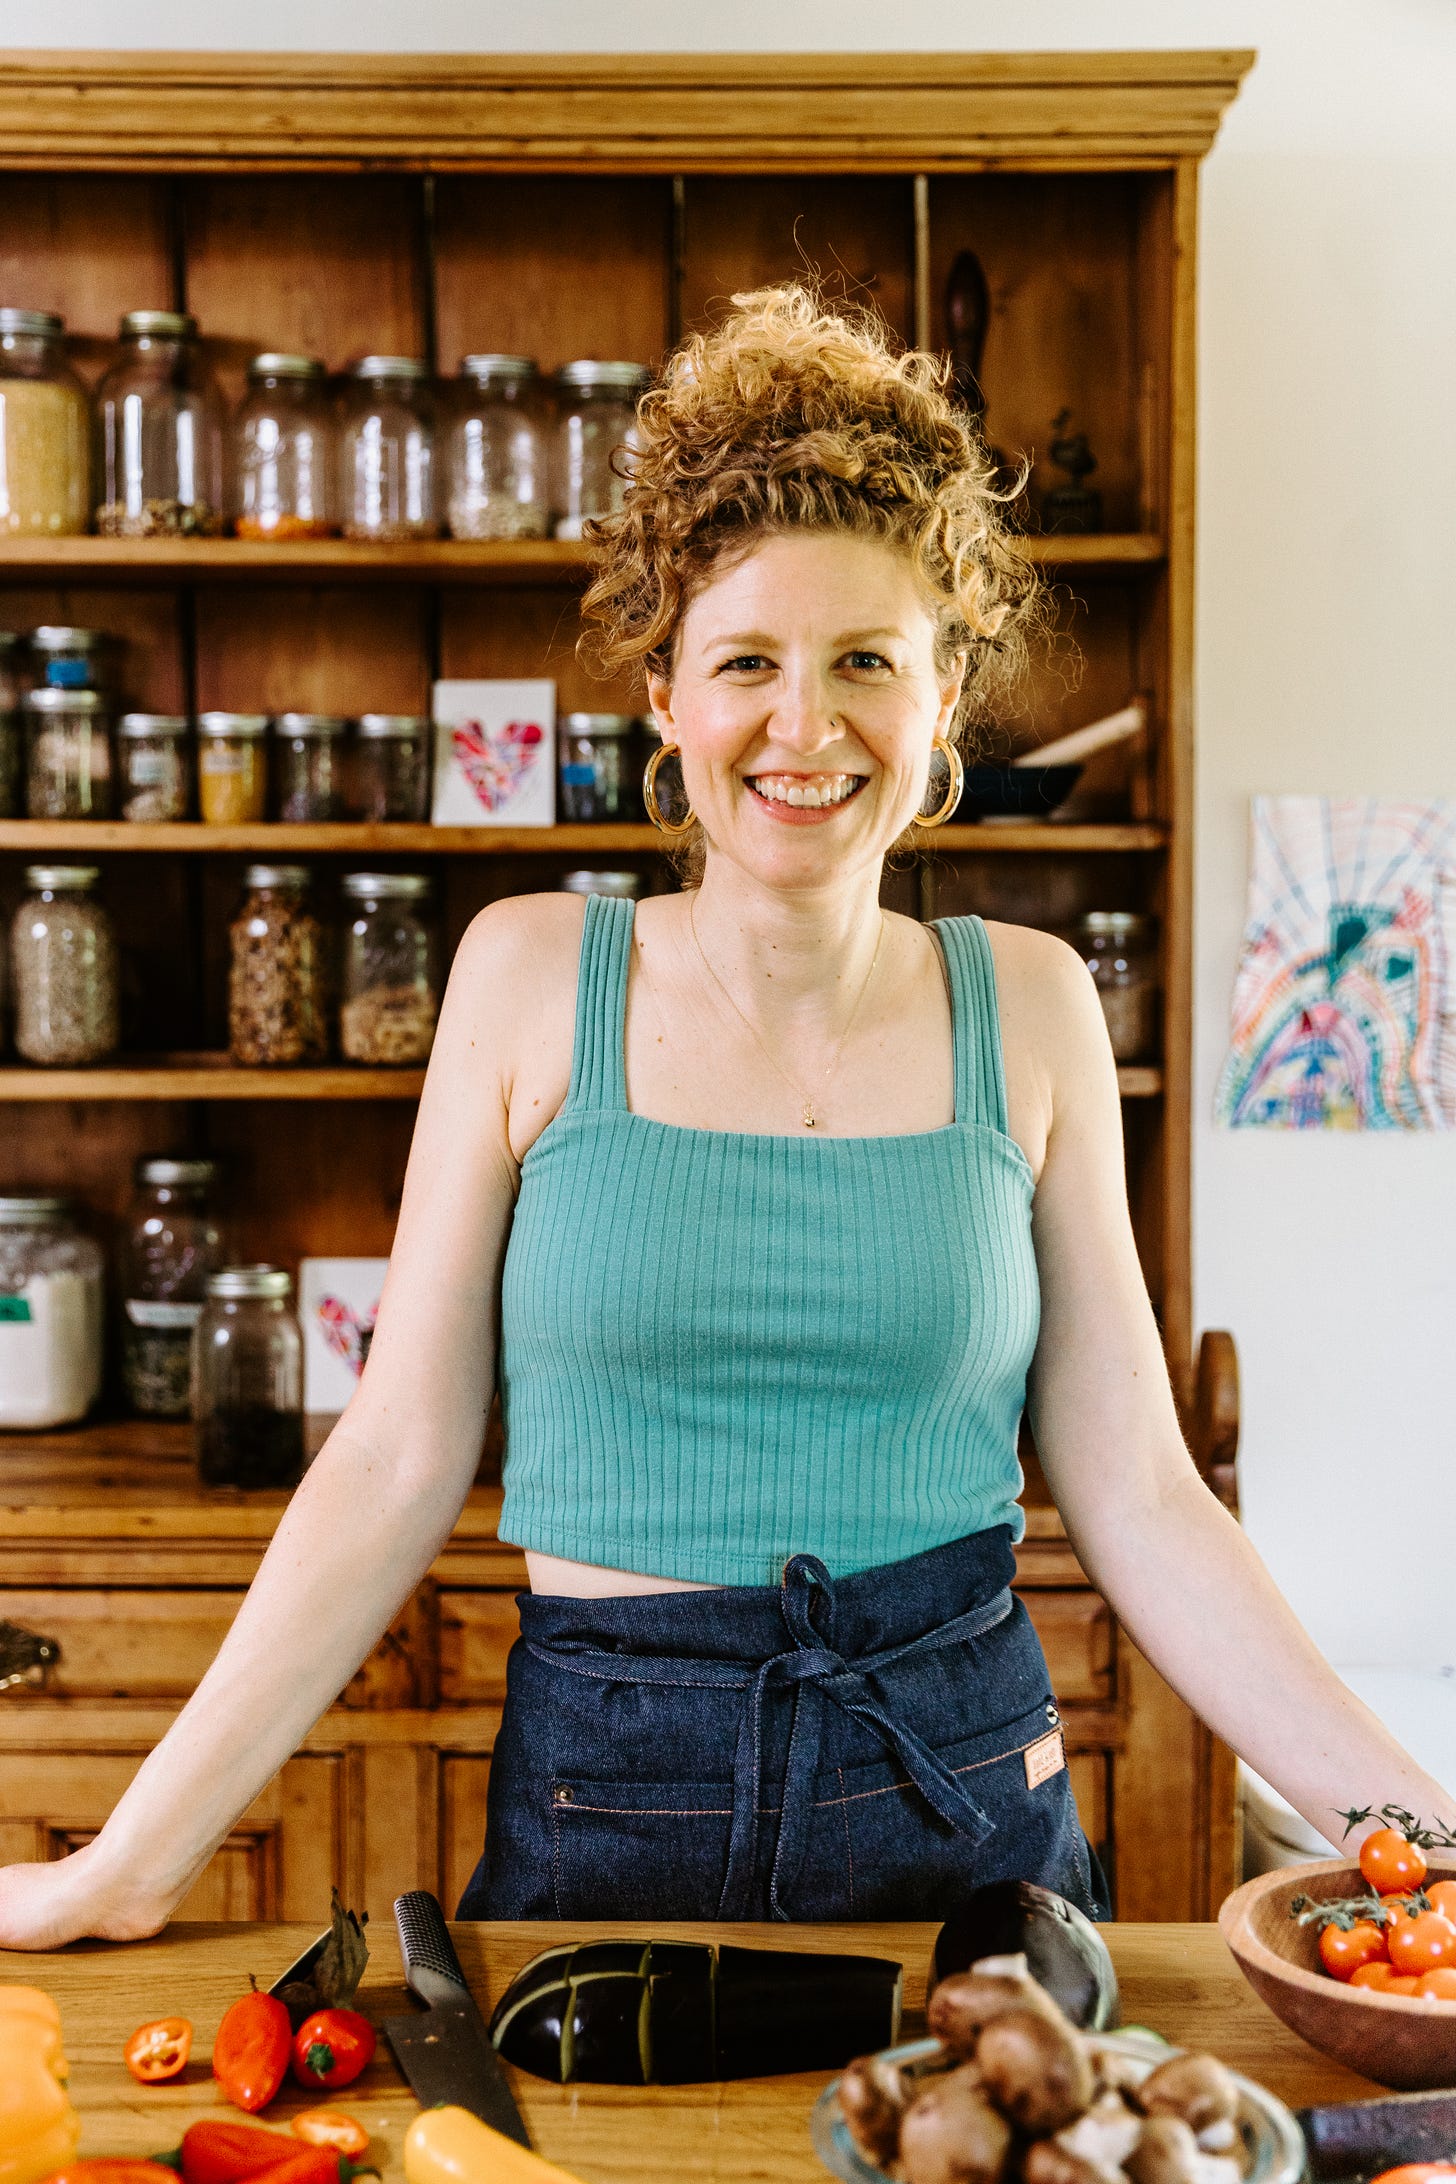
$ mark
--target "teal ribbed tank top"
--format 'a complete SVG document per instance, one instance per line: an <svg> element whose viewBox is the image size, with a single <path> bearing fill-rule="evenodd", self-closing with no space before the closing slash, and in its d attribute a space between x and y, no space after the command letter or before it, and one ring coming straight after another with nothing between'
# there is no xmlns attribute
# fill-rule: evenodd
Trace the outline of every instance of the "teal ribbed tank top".
<svg viewBox="0 0 1456 2184"><path fill-rule="evenodd" d="M1032 1171L1008 1130L992 955L979 918L940 921L955 1027L955 1122L930 1132L868 1138L748 1135L670 1126L628 1110L623 1026L635 907L629 901L586 898L572 1069L566 1102L522 1161L519 1197L502 1273L500 1376L506 1446L501 1537L520 1546L609 1568L716 1584L775 1584L790 1554L814 1553L837 1575L897 1560L1003 1522L1020 1538L1018 1431L1041 1309L1031 1230Z"/></svg>

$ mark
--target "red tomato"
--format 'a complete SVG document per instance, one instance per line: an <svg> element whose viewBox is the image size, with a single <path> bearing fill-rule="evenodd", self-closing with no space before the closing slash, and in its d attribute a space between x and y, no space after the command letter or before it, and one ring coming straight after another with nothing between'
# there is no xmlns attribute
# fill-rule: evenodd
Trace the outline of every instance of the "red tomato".
<svg viewBox="0 0 1456 2184"><path fill-rule="evenodd" d="M1346 1931L1332 1922L1323 1927L1319 1939L1319 1953L1325 1969L1337 1980L1349 1981L1358 1968L1369 1963L1389 1960L1384 1930L1373 1920L1360 1919Z"/></svg>
<svg viewBox="0 0 1456 2184"><path fill-rule="evenodd" d="M1417 1995L1419 1980L1413 1975L1393 1974L1380 1991L1389 1994L1411 1996Z"/></svg>
<svg viewBox="0 0 1456 2184"><path fill-rule="evenodd" d="M1422 1997L1452 2002L1456 2002L1456 1968L1443 1966L1419 1976L1417 1982L1417 1993Z"/></svg>
<svg viewBox="0 0 1456 2184"><path fill-rule="evenodd" d="M1442 1880L1427 1885L1425 1892L1433 1908L1439 1911L1456 1923L1456 1880Z"/></svg>
<svg viewBox="0 0 1456 2184"><path fill-rule="evenodd" d="M129 2072L141 2083L159 2083L178 2077L189 2059L194 2029L190 2022L181 2018L171 2018L142 2025L132 2035L125 2046L124 2057Z"/></svg>
<svg viewBox="0 0 1456 2184"><path fill-rule="evenodd" d="M363 2126L353 2118L331 2107L320 2107L300 2112L291 2119L290 2130L307 2143L332 2149L351 2161L356 2161L368 2149L369 2135Z"/></svg>
<svg viewBox="0 0 1456 2184"><path fill-rule="evenodd" d="M295 2077L306 2087L346 2085L358 2077L373 2057L376 2037L371 2023L360 2013L351 2009L327 2008L311 2014L295 2034L293 2044L293 2065Z"/></svg>
<svg viewBox="0 0 1456 2184"><path fill-rule="evenodd" d="M287 2009L275 1996L252 1991L230 2006L221 2022L213 2045L213 2071L225 2096L247 2112L256 2112L273 2100L288 2070L291 2030Z"/></svg>
<svg viewBox="0 0 1456 2184"><path fill-rule="evenodd" d="M1436 1910L1400 1916L1388 1930L1388 1946L1391 1961L1398 1973L1418 1976L1446 1965L1456 1965L1456 1926Z"/></svg>
<svg viewBox="0 0 1456 2184"><path fill-rule="evenodd" d="M1359 1854L1360 1871L1368 1884L1382 1894L1419 1886L1427 1871L1427 1863L1424 1853L1393 1829L1385 1828L1374 1832L1362 1843Z"/></svg>
<svg viewBox="0 0 1456 2184"><path fill-rule="evenodd" d="M1396 1976L1388 1960L1383 1958L1359 1965L1351 1976L1349 1981L1350 1987L1382 1992L1388 1990L1391 1980Z"/></svg>

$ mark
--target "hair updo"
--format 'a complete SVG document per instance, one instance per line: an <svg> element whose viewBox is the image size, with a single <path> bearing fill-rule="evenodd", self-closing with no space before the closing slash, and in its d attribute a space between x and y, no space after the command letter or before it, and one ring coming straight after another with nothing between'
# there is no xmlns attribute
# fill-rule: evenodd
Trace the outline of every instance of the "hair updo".
<svg viewBox="0 0 1456 2184"><path fill-rule="evenodd" d="M638 451L621 459L628 482L623 509L586 527L597 570L583 600L583 655L605 674L635 666L670 675L675 637L688 604L716 566L749 550L765 534L797 529L846 532L891 543L907 552L937 627L937 660L944 668L960 653L968 662L957 724L987 713L1020 671L1037 578L1003 521L1006 500L974 423L947 395L948 364L927 352L898 350L882 321L868 310L830 310L805 286L792 284L736 295L731 313L715 330L686 339L638 405Z"/></svg>

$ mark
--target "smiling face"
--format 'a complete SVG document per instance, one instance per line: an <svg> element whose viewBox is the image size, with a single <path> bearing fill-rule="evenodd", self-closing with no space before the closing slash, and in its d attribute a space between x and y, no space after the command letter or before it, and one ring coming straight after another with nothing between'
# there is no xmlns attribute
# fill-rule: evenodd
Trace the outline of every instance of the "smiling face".
<svg viewBox="0 0 1456 2184"><path fill-rule="evenodd" d="M680 747L684 786L711 848L770 887L810 887L881 860L925 799L934 736L949 733L963 664L937 668L935 621L916 583L908 556L892 545L843 532L776 533L710 578L691 600L678 630L671 679L651 676L648 689L659 731Z"/></svg>

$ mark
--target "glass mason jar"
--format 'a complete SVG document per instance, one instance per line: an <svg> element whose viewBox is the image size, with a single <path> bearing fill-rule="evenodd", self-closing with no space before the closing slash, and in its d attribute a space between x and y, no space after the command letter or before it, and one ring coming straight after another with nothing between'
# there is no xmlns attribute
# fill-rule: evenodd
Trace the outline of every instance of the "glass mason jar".
<svg viewBox="0 0 1456 2184"><path fill-rule="evenodd" d="M200 816L205 823L216 825L246 825L264 820L267 807L267 736L270 723L268 715L207 710L198 718L198 785Z"/></svg>
<svg viewBox="0 0 1456 2184"><path fill-rule="evenodd" d="M322 930L309 902L309 873L302 866L254 864L247 869L244 897L230 926L229 1043L231 1058L242 1065L288 1065L323 1061L327 1050L325 973Z"/></svg>
<svg viewBox="0 0 1456 2184"><path fill-rule="evenodd" d="M418 1064L428 1059L439 1007L436 934L426 906L431 884L427 875L353 873L341 880L347 921L342 938L340 1045L346 1060L375 1065Z"/></svg>
<svg viewBox="0 0 1456 2184"><path fill-rule="evenodd" d="M539 400L537 366L531 358L497 354L482 354L463 357L454 395L445 449L446 509L449 533L457 539L545 538L550 528L548 467L549 447Z"/></svg>
<svg viewBox="0 0 1456 2184"><path fill-rule="evenodd" d="M118 723L119 814L124 820L136 823L158 823L184 820L188 815L190 766L187 739L190 724L185 716L129 712Z"/></svg>
<svg viewBox="0 0 1456 2184"><path fill-rule="evenodd" d="M106 819L112 811L112 764L107 702L99 691L41 686L27 692L23 704L28 726L27 811L31 818L70 819Z"/></svg>
<svg viewBox="0 0 1456 2184"><path fill-rule="evenodd" d="M274 720L275 749L276 815L281 822L308 823L335 821L343 817L343 739L347 723L342 717L289 711Z"/></svg>
<svg viewBox="0 0 1456 2184"><path fill-rule="evenodd" d="M26 869L27 894L18 907L12 924L11 953L16 1048L28 1061L60 1067L99 1062L115 1052L119 1037L118 954L109 913L94 893L99 874L95 866L34 866Z"/></svg>
<svg viewBox="0 0 1456 2184"><path fill-rule="evenodd" d="M99 1245L76 1230L67 1198L39 1193L0 1196L0 1428L48 1428L81 1420L100 1393L103 1366L104 1262Z"/></svg>
<svg viewBox="0 0 1456 2184"><path fill-rule="evenodd" d="M1158 993L1153 940L1153 921L1146 916L1123 912L1092 912L1083 917L1078 928L1080 949L1097 986L1115 1059L1121 1063L1148 1059L1155 1053L1158 1033L1157 1010Z"/></svg>
<svg viewBox="0 0 1456 2184"><path fill-rule="evenodd" d="M635 403L650 382L650 373L631 362L583 360L563 365L555 375L558 400L552 497L555 514L554 535L561 539L581 539L586 519L620 511L627 483L613 466L619 450L639 447Z"/></svg>
<svg viewBox="0 0 1456 2184"><path fill-rule="evenodd" d="M367 356L351 367L340 436L340 507L345 537L399 541L436 535L437 529L434 469L434 417L428 369L422 361L409 357Z"/></svg>
<svg viewBox="0 0 1456 2184"><path fill-rule="evenodd" d="M90 511L89 460L89 412L85 390L66 362L63 349L64 321L50 312L0 308L0 533L28 536L62 536L86 532Z"/></svg>
<svg viewBox="0 0 1456 2184"><path fill-rule="evenodd" d="M221 402L199 356L196 321L186 314L149 310L126 313L120 326L121 354L95 390L97 529L103 536L214 535L221 529L223 502L223 424Z"/></svg>
<svg viewBox="0 0 1456 2184"><path fill-rule="evenodd" d="M66 625L43 625L31 630L28 641L35 683L49 688L106 690L112 681L107 658L114 642L106 632Z"/></svg>
<svg viewBox="0 0 1456 2184"><path fill-rule="evenodd" d="M302 1331L292 1304L292 1281L287 1272L264 1264L219 1269L207 1278L205 1301L192 1337L190 1393L199 1476L204 1485L276 1489L295 1483L303 1468Z"/></svg>
<svg viewBox="0 0 1456 2184"><path fill-rule="evenodd" d="M0 818L13 818L22 815L24 760L24 734L20 680L22 641L17 632L0 631Z"/></svg>
<svg viewBox="0 0 1456 2184"><path fill-rule="evenodd" d="M619 870L583 870L564 872L560 882L561 890L585 896L595 894L622 899L640 900L646 891L644 877L640 872Z"/></svg>
<svg viewBox="0 0 1456 2184"><path fill-rule="evenodd" d="M218 1172L212 1160L145 1157L136 1164L136 1190L122 1243L123 1377L130 1406L141 1416L181 1418L188 1415L192 1334L203 1306L207 1279L221 1265L222 1237L207 1202Z"/></svg>
<svg viewBox="0 0 1456 2184"><path fill-rule="evenodd" d="M430 723L423 716L371 713L360 716L353 756L352 810L358 819L371 822L422 822L427 815L430 738Z"/></svg>
<svg viewBox="0 0 1456 2184"><path fill-rule="evenodd" d="M646 739L638 716L579 712L562 715L558 725L559 816L563 822L633 822L644 818L641 780L646 753Z"/></svg>
<svg viewBox="0 0 1456 2184"><path fill-rule="evenodd" d="M333 536L339 528L333 513L337 462L335 423L322 362L302 355L268 352L254 357L248 369L248 391L233 420L231 431L234 530L243 539L315 539Z"/></svg>

